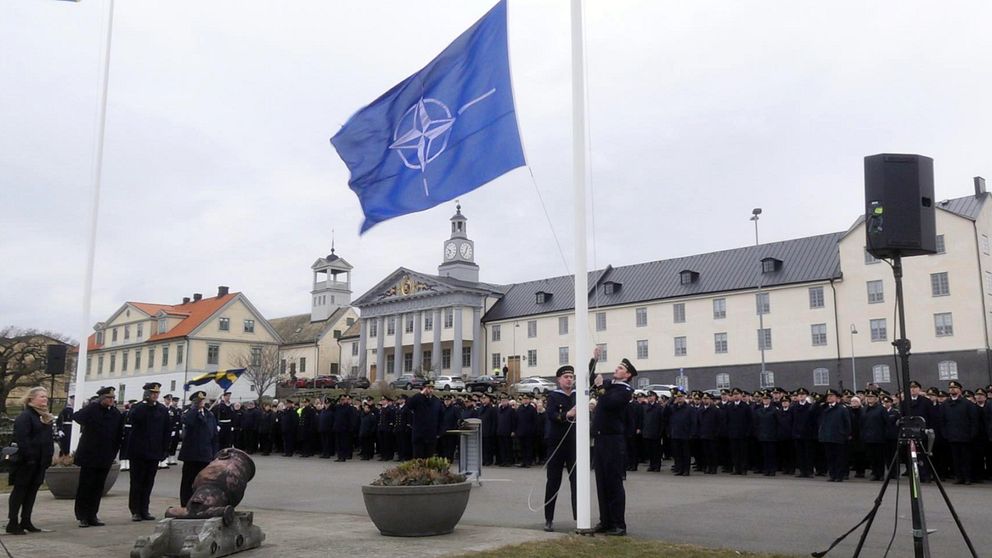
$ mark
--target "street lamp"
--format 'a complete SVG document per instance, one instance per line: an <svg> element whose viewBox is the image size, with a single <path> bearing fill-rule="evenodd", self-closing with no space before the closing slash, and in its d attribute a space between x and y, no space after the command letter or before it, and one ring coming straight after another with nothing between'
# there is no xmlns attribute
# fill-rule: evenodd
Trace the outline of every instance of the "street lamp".
<svg viewBox="0 0 992 558"><path fill-rule="evenodd" d="M763 316L764 312L763 303L763 292L762 288L763 270L761 267L762 263L759 259L758 298L757 308L759 319L759 347L761 358L761 374L759 380L759 386L764 387L766 373L765 350L765 339L763 323ZM759 245L758 224L759 216L762 212L762 208L753 208L750 220L754 222L755 234L755 243L756 249Z"/></svg>
<svg viewBox="0 0 992 558"><path fill-rule="evenodd" d="M855 324L850 324L851 344L851 351L852 373L852 378L853 384L855 391L857 391L858 385L856 375L855 357L854 340L854 335L858 334Z"/></svg>

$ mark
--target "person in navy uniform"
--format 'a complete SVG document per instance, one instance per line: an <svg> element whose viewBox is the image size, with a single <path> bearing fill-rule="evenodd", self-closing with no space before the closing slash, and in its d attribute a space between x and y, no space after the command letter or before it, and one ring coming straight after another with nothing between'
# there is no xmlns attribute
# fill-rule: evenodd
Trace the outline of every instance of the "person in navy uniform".
<svg viewBox="0 0 992 558"><path fill-rule="evenodd" d="M463 409L461 405L456 404L450 394L446 394L442 399L443 403L442 420L440 428L441 442L440 455L450 461L454 460L455 454L459 439L457 434L448 434L447 431L457 429L463 414Z"/></svg>
<svg viewBox="0 0 992 558"><path fill-rule="evenodd" d="M482 441L482 450L483 460L482 464L486 466L491 466L496 464L497 432L497 413L496 409L493 405L492 396L488 393L481 396L481 402L476 411L476 416L482 421L480 426Z"/></svg>
<svg viewBox="0 0 992 558"><path fill-rule="evenodd" d="M842 482L846 475L844 453L844 449L851 435L851 414L845 406L839 403L841 395L837 390L829 389L826 393L826 403L819 417L819 441L823 446L827 462L829 482Z"/></svg>
<svg viewBox="0 0 992 558"><path fill-rule="evenodd" d="M233 433L233 423L235 416L234 411L230 403L231 392L224 392L222 395L222 400L216 402L211 409L217 419L220 428L219 437L219 443L221 449L232 447L234 442Z"/></svg>
<svg viewBox="0 0 992 558"><path fill-rule="evenodd" d="M378 416L377 429L377 441L379 457L379 461L391 461L395 455L393 430L395 425L396 409L390 398L386 396L382 396L380 403L380 411Z"/></svg>
<svg viewBox="0 0 992 558"><path fill-rule="evenodd" d="M885 446L888 417L886 411L880 403L877 392L869 389L865 394L866 404L862 409L859 417L860 421L860 436L865 452L867 464L871 471L870 480L875 481L880 481L887 465L885 461Z"/></svg>
<svg viewBox="0 0 992 558"><path fill-rule="evenodd" d="M672 470L676 476L690 476L691 459L690 454L690 442L697 432L696 423L697 416L695 410L687 403L685 390L677 387L672 389L673 402L666 407L668 421L669 434L672 444L672 450L674 463Z"/></svg>
<svg viewBox="0 0 992 558"><path fill-rule="evenodd" d="M748 468L748 451L747 440L752 427L752 414L751 407L742 401L743 391L736 387L731 390L731 402L727 405L725 410L727 430L727 434L730 444L732 466L734 475L746 475Z"/></svg>
<svg viewBox="0 0 992 558"><path fill-rule="evenodd" d="M74 396L69 396L65 406L56 418L55 431L59 447L59 456L69 455L70 453L73 416Z"/></svg>
<svg viewBox="0 0 992 558"><path fill-rule="evenodd" d="M953 380L948 383L949 398L941 406L939 418L941 429L950 447L955 480L955 484L972 484L972 446L978 430L978 407L962 396L962 385L957 381Z"/></svg>
<svg viewBox="0 0 992 558"><path fill-rule="evenodd" d="M561 488L562 472L566 468L569 475L572 515L576 520L576 478L575 474L576 452L576 441L574 425L576 410L576 396L573 390L575 379L574 368L570 365L563 365L556 372L558 387L547 395L545 433L547 457L546 472L546 485L544 505L545 524L544 529L549 532L554 530L553 523L557 496Z"/></svg>
<svg viewBox="0 0 992 558"><path fill-rule="evenodd" d="M429 458L436 454L437 441L440 434L443 414L443 404L434 394L434 381L428 380L424 384L420 392L409 398L406 405L408 412L412 413L412 439L413 458Z"/></svg>
<svg viewBox="0 0 992 558"><path fill-rule="evenodd" d="M397 402L395 423L394 425L395 445L397 452L397 460L401 461L405 461L412 458L412 441L411 434L412 416L410 411L407 406L408 397L402 393L398 398Z"/></svg>
<svg viewBox="0 0 992 558"><path fill-rule="evenodd" d="M640 452L640 448L642 441L642 433L644 417L644 409L640 402L632 400L627 409L627 423L625 426L626 448L626 456L627 460L626 467L626 471L637 471L639 463L641 459Z"/></svg>
<svg viewBox="0 0 992 558"><path fill-rule="evenodd" d="M372 459L375 449L375 443L378 419L378 414L374 408L372 401L366 401L362 403L361 413L359 421L359 436L360 458L363 461L368 461Z"/></svg>
<svg viewBox="0 0 992 558"><path fill-rule="evenodd" d="M778 426L778 416L780 409L771 403L772 398L770 393L766 391L760 394L761 405L755 408L754 417L756 436L761 447L762 463L762 473L766 476L775 476L778 466L777 460Z"/></svg>
<svg viewBox="0 0 992 558"><path fill-rule="evenodd" d="M165 401L164 405L169 413L170 419L171 437L166 459L164 463L166 467L177 463L175 458L182 435L182 410L179 405L179 397L168 394L164 397Z"/></svg>
<svg viewBox="0 0 992 558"><path fill-rule="evenodd" d="M328 459L332 456L336 455L336 446L334 434L334 417L336 405L334 400L327 396L324 401L324 406L319 413L317 429L320 438L321 450L320 458L324 459Z"/></svg>
<svg viewBox="0 0 992 558"><path fill-rule="evenodd" d="M171 439L171 424L169 414L165 406L158 402L161 384L154 382L143 385L143 400L132 407L129 418L132 428L129 450L129 458L131 462L129 508L132 515L132 521L152 520L156 519L149 512L150 495L154 484L159 462L165 458Z"/></svg>
<svg viewBox="0 0 992 558"><path fill-rule="evenodd" d="M636 368L625 357L615 369L611 380L604 380L603 375L596 375L591 383L600 388L592 423L592 433L595 438L595 472L600 520L594 531L616 536L626 536L625 509L625 494L623 483L625 472L625 436L626 410L634 392L628 382L637 374ZM600 350L597 346L591 366L599 359Z"/></svg>
<svg viewBox="0 0 992 558"><path fill-rule="evenodd" d="M795 463L792 438L794 414L792 411L792 403L791 394L786 393L779 402L780 411L777 416L778 428L777 445L777 454L780 470L787 475L793 475L795 472Z"/></svg>
<svg viewBox="0 0 992 558"><path fill-rule="evenodd" d="M343 393L334 409L334 416L333 429L336 446L336 462L344 462L353 458L354 434L360 429L360 418L358 410L353 406L350 395Z"/></svg>
<svg viewBox="0 0 992 558"><path fill-rule="evenodd" d="M922 386L917 380L910 380L910 400L899 403L899 410L902 416L921 416L926 422L926 426L935 430L935 434L939 435L939 425L934 424L934 406L932 401L922 393ZM930 478L930 472L929 468L926 464L926 460L921 460L918 466L920 479L923 482L929 482ZM907 473L910 465L907 462L906 467Z"/></svg>
<svg viewBox="0 0 992 558"><path fill-rule="evenodd" d="M281 432L284 450L283 457L292 457L295 452L295 445L299 423L299 415L297 414L294 401L287 399L279 417L280 432Z"/></svg>
<svg viewBox="0 0 992 558"><path fill-rule="evenodd" d="M80 424L81 434L74 461L80 470L74 510L80 528L104 526L98 517L99 508L107 476L120 447L123 436L123 416L115 405L115 389L111 387L103 387L97 391L97 399L72 415L72 420Z"/></svg>
<svg viewBox="0 0 992 558"><path fill-rule="evenodd" d="M661 460L661 443L664 407L658 405L658 397L656 392L650 391L647 395L647 404L644 413L644 418L642 434L643 439L648 461L648 472L660 472Z"/></svg>
<svg viewBox="0 0 992 558"><path fill-rule="evenodd" d="M180 486L180 505L185 508L193 493L192 485L196 477L215 457L219 450L218 424L216 417L205 409L206 393L202 391L197 391L190 396L191 406L182 417L183 435L183 442L179 457L183 462L182 474Z"/></svg>
<svg viewBox="0 0 992 558"><path fill-rule="evenodd" d="M498 465L502 467L511 466L514 460L513 453L513 445L512 440L516 425L516 413L509 403L509 398L507 394L501 394L497 411L497 418L496 433L498 448Z"/></svg>
<svg viewBox="0 0 992 558"><path fill-rule="evenodd" d="M704 474L716 474L719 463L719 437L722 429L723 415L722 409L714 404L712 395L704 392L702 396L702 406L698 411L698 436L702 444L703 470Z"/></svg>
<svg viewBox="0 0 992 558"><path fill-rule="evenodd" d="M533 437L537 429L537 420L538 416L536 408L533 406L530 394L523 394L521 398L522 404L516 409L516 426L514 431L514 435L517 439L520 445L522 462L517 467L528 468L533 464L534 458L534 450Z"/></svg>

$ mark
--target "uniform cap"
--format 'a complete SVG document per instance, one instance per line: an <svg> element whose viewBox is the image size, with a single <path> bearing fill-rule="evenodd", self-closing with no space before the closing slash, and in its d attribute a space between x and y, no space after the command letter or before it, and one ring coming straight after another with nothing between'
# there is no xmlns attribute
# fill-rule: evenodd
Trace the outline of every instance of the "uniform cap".
<svg viewBox="0 0 992 558"><path fill-rule="evenodd" d="M825 394L828 395L833 395L837 397L841 397L842 395L840 392L835 389L831 388L831 389L826 390Z"/></svg>
<svg viewBox="0 0 992 558"><path fill-rule="evenodd" d="M156 393L160 392L161 384L155 382L145 383L142 389L149 392Z"/></svg>
<svg viewBox="0 0 992 558"><path fill-rule="evenodd" d="M570 373L574 374L574 367L570 365L565 365L558 368L556 372L556 377L560 377L566 373Z"/></svg>
<svg viewBox="0 0 992 558"><path fill-rule="evenodd" d="M206 392L204 391L197 391L192 394L191 395L189 399L190 401L195 402L206 398Z"/></svg>
<svg viewBox="0 0 992 558"><path fill-rule="evenodd" d="M105 386L96 391L97 396L115 395L115 388L111 386Z"/></svg>
<svg viewBox="0 0 992 558"><path fill-rule="evenodd" d="M637 371L633 364L626 358L621 359L621 364L630 374L633 377L637 375Z"/></svg>
<svg viewBox="0 0 992 558"><path fill-rule="evenodd" d="M911 380L909 384L910 388L915 387L921 389L922 389L922 385L917 381L915 380Z"/></svg>
<svg viewBox="0 0 992 558"><path fill-rule="evenodd" d="M948 389L953 388L955 388L962 389L962 385L957 381L956 380L952 380L948 382Z"/></svg>

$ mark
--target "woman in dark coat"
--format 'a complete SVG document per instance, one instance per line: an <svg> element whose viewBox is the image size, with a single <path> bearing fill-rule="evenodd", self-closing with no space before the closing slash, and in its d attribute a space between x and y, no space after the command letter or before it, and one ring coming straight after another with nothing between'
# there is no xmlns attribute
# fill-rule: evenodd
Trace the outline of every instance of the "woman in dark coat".
<svg viewBox="0 0 992 558"><path fill-rule="evenodd" d="M43 482L47 468L51 465L54 452L53 425L56 417L48 412L48 391L42 387L33 387L23 401L24 409L14 421L14 438L18 447L19 461L11 471L9 483L13 486L9 499L9 519L5 532L15 535L22 535L28 532L42 532L30 520L38 490Z"/></svg>

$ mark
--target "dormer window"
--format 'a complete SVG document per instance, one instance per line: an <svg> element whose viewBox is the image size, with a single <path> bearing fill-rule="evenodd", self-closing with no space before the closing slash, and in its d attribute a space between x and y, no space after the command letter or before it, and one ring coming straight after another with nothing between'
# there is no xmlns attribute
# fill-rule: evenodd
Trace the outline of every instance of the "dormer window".
<svg viewBox="0 0 992 558"><path fill-rule="evenodd" d="M697 282L699 278L699 273L691 270L682 270L679 276L681 285L689 285Z"/></svg>
<svg viewBox="0 0 992 558"><path fill-rule="evenodd" d="M547 292L541 291L536 292L536 304L543 304L551 300L552 294Z"/></svg>
<svg viewBox="0 0 992 558"><path fill-rule="evenodd" d="M163 334L161 333L166 333L168 329L167 324L167 319L163 317L158 319L158 333Z"/></svg>
<svg viewBox="0 0 992 558"><path fill-rule="evenodd" d="M761 260L762 268L762 273L772 273L781 270L783 262L775 258L768 257Z"/></svg>
<svg viewBox="0 0 992 558"><path fill-rule="evenodd" d="M615 294L619 292L621 288L621 283L610 281L608 281L603 284L603 291L605 295L610 295Z"/></svg>

